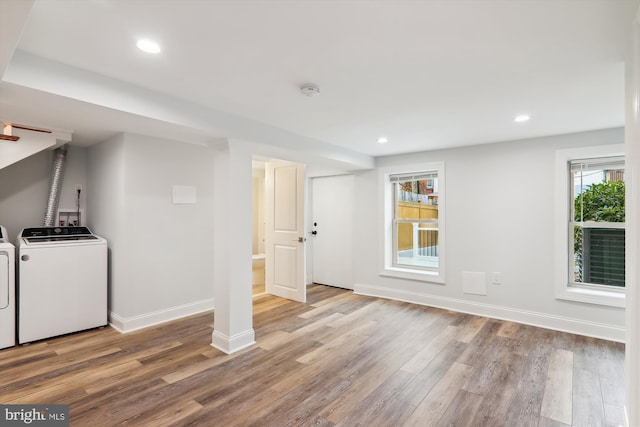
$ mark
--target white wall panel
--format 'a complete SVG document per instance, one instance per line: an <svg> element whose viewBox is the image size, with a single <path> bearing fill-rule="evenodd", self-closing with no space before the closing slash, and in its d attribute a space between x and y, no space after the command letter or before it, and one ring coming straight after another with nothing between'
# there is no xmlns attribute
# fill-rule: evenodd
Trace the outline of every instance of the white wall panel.
<svg viewBox="0 0 640 427"><path fill-rule="evenodd" d="M554 158L556 149L594 145L619 144L624 141L624 131L620 128L446 150L378 158L377 167L383 167L424 162L444 161L446 166L447 203L446 286L378 276L378 247L383 244L375 231L380 223L378 208L378 170L363 172L356 174L355 217L360 219L354 223L355 286L380 288L406 295L416 295L416 302L423 301L426 296L478 305L510 308L510 312L526 311L611 326L615 331L624 328L624 309L556 300L554 292ZM487 295L470 295L463 292L462 271L484 272L490 275L499 271L502 276L502 285L487 284Z"/></svg>
<svg viewBox="0 0 640 427"><path fill-rule="evenodd" d="M163 319L157 313L166 312L169 319L176 307L192 306L202 308L202 302L207 301L210 309L213 293L213 150L200 146L142 136L126 134L115 139L89 148L89 210L95 213L90 222L95 232L109 239L111 251L111 312L127 330L127 319L135 319L153 312L156 319ZM196 204L172 204L172 189L174 185L196 186L198 195Z"/></svg>

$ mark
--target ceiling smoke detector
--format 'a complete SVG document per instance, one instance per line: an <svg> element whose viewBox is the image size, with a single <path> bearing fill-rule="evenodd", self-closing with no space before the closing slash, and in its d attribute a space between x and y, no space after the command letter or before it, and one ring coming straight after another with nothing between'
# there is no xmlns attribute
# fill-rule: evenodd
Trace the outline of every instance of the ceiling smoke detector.
<svg viewBox="0 0 640 427"><path fill-rule="evenodd" d="M320 93L320 90L318 86L313 84L306 84L300 87L300 89L302 94L305 96L311 97Z"/></svg>

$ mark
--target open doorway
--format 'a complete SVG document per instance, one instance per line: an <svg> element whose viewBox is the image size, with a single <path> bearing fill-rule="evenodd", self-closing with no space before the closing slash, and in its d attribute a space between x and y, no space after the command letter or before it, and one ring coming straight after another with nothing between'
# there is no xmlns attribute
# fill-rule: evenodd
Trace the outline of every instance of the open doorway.
<svg viewBox="0 0 640 427"><path fill-rule="evenodd" d="M252 231L252 266L253 276L252 288L254 297L265 293L265 229L266 225L265 212L265 162L258 160L252 160Z"/></svg>
<svg viewBox="0 0 640 427"><path fill-rule="evenodd" d="M253 249L252 256L253 278L253 296L266 293L302 302L306 301L306 263L305 210L305 165L287 161L268 158L267 159L254 157L252 164L252 185Z"/></svg>

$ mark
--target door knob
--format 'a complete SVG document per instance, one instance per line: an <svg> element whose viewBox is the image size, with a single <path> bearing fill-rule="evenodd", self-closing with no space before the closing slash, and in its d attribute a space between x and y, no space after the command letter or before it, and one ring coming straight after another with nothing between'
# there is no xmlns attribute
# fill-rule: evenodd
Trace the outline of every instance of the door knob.
<svg viewBox="0 0 640 427"><path fill-rule="evenodd" d="M21 258L22 261L28 261L30 258L30 256L26 254L24 255L22 255Z"/></svg>

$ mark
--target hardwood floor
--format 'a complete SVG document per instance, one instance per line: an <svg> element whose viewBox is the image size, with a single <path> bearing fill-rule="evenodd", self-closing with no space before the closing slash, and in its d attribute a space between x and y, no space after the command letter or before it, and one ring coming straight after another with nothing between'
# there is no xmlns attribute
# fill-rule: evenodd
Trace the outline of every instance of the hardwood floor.
<svg viewBox="0 0 640 427"><path fill-rule="evenodd" d="M80 333L0 351L0 403L69 403L72 426L114 426L118 425L163 426L321 426L611 426L624 425L624 345L517 324L399 302L355 295L348 291L315 285L309 287L307 305L265 295L254 299L254 324L258 345L228 357L210 346L213 317L210 312L124 335L108 328Z"/></svg>

